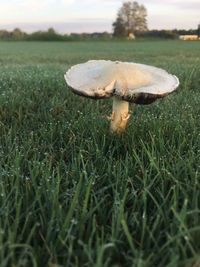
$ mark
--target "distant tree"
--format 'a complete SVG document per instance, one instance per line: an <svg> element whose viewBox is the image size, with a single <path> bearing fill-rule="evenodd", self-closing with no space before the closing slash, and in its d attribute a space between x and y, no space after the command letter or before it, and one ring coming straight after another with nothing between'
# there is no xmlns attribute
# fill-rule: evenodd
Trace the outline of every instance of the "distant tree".
<svg viewBox="0 0 200 267"><path fill-rule="evenodd" d="M197 29L188 29L190 30L182 29L176 29L172 30L172 32L178 35L196 35L197 33Z"/></svg>
<svg viewBox="0 0 200 267"><path fill-rule="evenodd" d="M24 36L24 32L22 32L19 28L15 28L12 33L14 41L15 40L22 40Z"/></svg>
<svg viewBox="0 0 200 267"><path fill-rule="evenodd" d="M147 30L149 31L137 33L137 37L144 38L153 38L170 39L177 39L178 37L177 31L175 30L171 31L173 30Z"/></svg>
<svg viewBox="0 0 200 267"><path fill-rule="evenodd" d="M6 30L0 30L0 40L7 40L5 41L9 40L13 40L12 39L13 35L12 37L12 32L10 32Z"/></svg>
<svg viewBox="0 0 200 267"><path fill-rule="evenodd" d="M52 28L48 28L48 31L47 29L48 34L55 35L56 33L55 29L51 27Z"/></svg>
<svg viewBox="0 0 200 267"><path fill-rule="evenodd" d="M62 41L64 40L64 36L56 32L53 28L50 28L46 31L40 31L34 32L30 34L26 37L26 39L32 41L30 40L37 41Z"/></svg>
<svg viewBox="0 0 200 267"><path fill-rule="evenodd" d="M116 20L113 24L113 35L116 36L127 36L131 33L143 32L148 30L147 23L147 11L143 4L141 5L134 1L135 2L127 1L129 2L124 2L121 8L119 9Z"/></svg>
<svg viewBox="0 0 200 267"><path fill-rule="evenodd" d="M200 23L198 26L197 33L198 37L200 37Z"/></svg>
<svg viewBox="0 0 200 267"><path fill-rule="evenodd" d="M124 22L120 14L119 13L116 20L113 24L114 31L113 34L115 36L122 36L120 37L128 36L127 32L124 25Z"/></svg>

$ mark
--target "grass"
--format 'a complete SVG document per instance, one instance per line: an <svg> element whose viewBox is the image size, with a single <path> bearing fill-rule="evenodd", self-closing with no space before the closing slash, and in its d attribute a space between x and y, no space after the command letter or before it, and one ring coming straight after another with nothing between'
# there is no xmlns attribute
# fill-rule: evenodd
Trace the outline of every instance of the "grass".
<svg viewBox="0 0 200 267"><path fill-rule="evenodd" d="M94 42L62 43L18 42L0 43L0 267L44 267L75 267L178 267L199 266L200 262L200 144L200 57L199 42L159 41L155 42ZM86 99L75 95L68 90L63 77L64 73L71 65L91 59L103 59L134 61L164 68L180 78L181 85L177 92L148 106L131 106L132 115L126 132L122 138L109 135L109 127L105 117L111 113L111 100L97 101Z"/></svg>

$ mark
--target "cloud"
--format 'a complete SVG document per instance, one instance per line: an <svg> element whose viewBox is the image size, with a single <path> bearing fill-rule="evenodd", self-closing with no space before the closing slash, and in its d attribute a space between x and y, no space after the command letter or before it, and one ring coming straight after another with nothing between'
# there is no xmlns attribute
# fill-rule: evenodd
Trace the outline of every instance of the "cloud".
<svg viewBox="0 0 200 267"><path fill-rule="evenodd" d="M44 19L48 19L49 15L52 19L52 14L56 15L53 8L61 6L61 1L65 1L65 5L68 1L68 3L72 3L73 0L10 0L8 1L4 0L0 0L1 1L2 1L0 5L0 22L1 24L17 22L31 22L40 20L43 21Z"/></svg>
<svg viewBox="0 0 200 267"><path fill-rule="evenodd" d="M0 21L1 25L9 24L18 25L21 23L33 23L37 22L41 23L52 22L52 26L57 22L68 22L82 19L89 20L93 19L94 23L97 23L99 19L109 20L111 25L119 8L125 0L0 0ZM172 27L182 27L181 22L184 27L195 27L195 23L198 24L199 20L200 0L138 0L139 4L143 4L147 7L149 26L151 28L166 28L172 25ZM93 27L91 23L89 27Z"/></svg>
<svg viewBox="0 0 200 267"><path fill-rule="evenodd" d="M60 0L61 4L68 5L73 4L77 1L75 0L61 0L61 2Z"/></svg>
<svg viewBox="0 0 200 267"><path fill-rule="evenodd" d="M158 0L151 0L150 2L147 0L140 0L143 2L148 5L155 4L159 6L171 6L175 8L184 9L191 9L195 10L196 8L200 9L200 1L198 0L167 0L160 1Z"/></svg>
<svg viewBox="0 0 200 267"><path fill-rule="evenodd" d="M183 3L179 3L179 2L175 4L176 6L182 10L184 9L185 11L186 9L189 10L187 9L192 10L198 10L199 12L200 8L200 1L197 2L197 1L190 2L186 1L181 2Z"/></svg>

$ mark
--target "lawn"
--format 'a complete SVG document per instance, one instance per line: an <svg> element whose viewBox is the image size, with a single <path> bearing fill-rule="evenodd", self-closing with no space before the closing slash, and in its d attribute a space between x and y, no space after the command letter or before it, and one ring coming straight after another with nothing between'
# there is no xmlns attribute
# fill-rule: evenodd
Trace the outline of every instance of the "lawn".
<svg viewBox="0 0 200 267"><path fill-rule="evenodd" d="M75 42L61 43L51 42L0 42L0 267L145 267L185 267L200 266L200 42L168 41L156 41L116 42ZM125 134L120 138L109 134L109 123L105 117L111 114L112 100L101 100L97 101L80 97L69 91L64 80L64 73L71 65L89 60L90 59L106 59L137 62L161 67L178 76L180 80L180 86L177 92L148 106L131 105L131 117Z"/></svg>

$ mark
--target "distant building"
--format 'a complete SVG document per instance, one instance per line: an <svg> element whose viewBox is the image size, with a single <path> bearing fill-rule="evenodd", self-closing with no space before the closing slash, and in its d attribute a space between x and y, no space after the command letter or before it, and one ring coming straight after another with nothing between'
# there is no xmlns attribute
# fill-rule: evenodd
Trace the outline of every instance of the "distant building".
<svg viewBox="0 0 200 267"><path fill-rule="evenodd" d="M186 40L184 41L189 40L200 40L199 36L197 35L180 35L179 38L181 40Z"/></svg>
<svg viewBox="0 0 200 267"><path fill-rule="evenodd" d="M135 35L133 33L129 33L128 36L128 40L134 40L135 39Z"/></svg>

